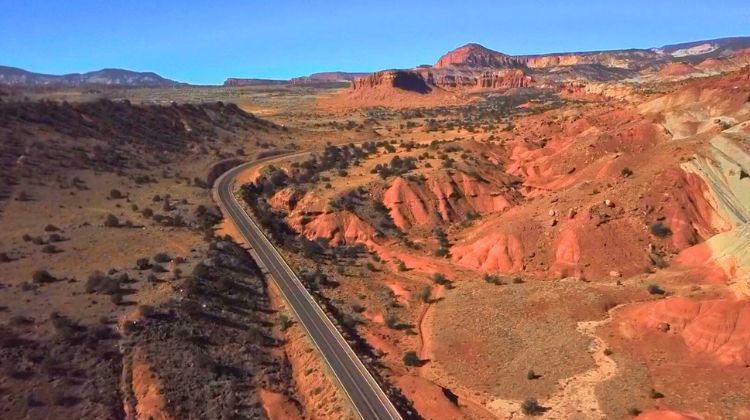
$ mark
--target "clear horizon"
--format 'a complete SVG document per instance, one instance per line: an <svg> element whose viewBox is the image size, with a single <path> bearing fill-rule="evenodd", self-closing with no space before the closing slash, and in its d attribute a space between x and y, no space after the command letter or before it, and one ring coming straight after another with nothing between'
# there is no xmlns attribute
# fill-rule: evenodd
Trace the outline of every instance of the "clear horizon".
<svg viewBox="0 0 750 420"><path fill-rule="evenodd" d="M296 0L273 3L219 1L210 3L166 1L153 3L104 4L88 0L74 0L62 3L34 0L27 2L3 2L0 20L0 64L48 74L79 73L107 68L120 68L137 71L151 71L170 79L195 84L220 84L228 77L282 79L326 71L371 72L388 68L410 68L422 64L432 64L447 51L471 42L508 54L515 55L658 47L669 44L746 35L750 12L744 2L732 1L710 3L666 1L662 2L566 2L558 1L501 4L482 0L456 9L454 3L441 1L425 3L381 2L377 4L334 1L312 6Z"/></svg>

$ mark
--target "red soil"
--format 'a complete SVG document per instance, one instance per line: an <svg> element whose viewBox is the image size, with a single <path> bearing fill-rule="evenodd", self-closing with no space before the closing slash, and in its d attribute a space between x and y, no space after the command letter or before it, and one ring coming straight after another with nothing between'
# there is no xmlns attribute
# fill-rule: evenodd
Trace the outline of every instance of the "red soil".
<svg viewBox="0 0 750 420"><path fill-rule="evenodd" d="M137 347L133 352L132 361L132 391L136 400L136 412L134 417L139 419L170 420L173 418L167 411L167 403L162 392L162 384L148 363L146 358Z"/></svg>
<svg viewBox="0 0 750 420"><path fill-rule="evenodd" d="M623 312L617 324L621 335L632 338L649 334L665 333L680 336L691 353L708 356L709 360L723 366L750 366L750 300L722 299L699 301L683 297L674 298L634 305Z"/></svg>
<svg viewBox="0 0 750 420"><path fill-rule="evenodd" d="M409 375L399 376L395 384L400 387L405 396L410 399L421 416L427 419L460 419L465 418L459 409L446 398L442 390L442 388L423 378Z"/></svg>
<svg viewBox="0 0 750 420"><path fill-rule="evenodd" d="M700 420L702 417L693 416L691 415L670 410L651 410L641 414L636 417L636 419L641 420Z"/></svg>
<svg viewBox="0 0 750 420"><path fill-rule="evenodd" d="M686 63L679 62L677 63L670 63L666 65L659 70L658 75L663 77L674 76L686 76L697 72L696 68Z"/></svg>
<svg viewBox="0 0 750 420"><path fill-rule="evenodd" d="M708 244L702 243L686 249L675 258L674 262L680 265L693 268L699 270L707 283L723 283L727 281L729 277L723 268L712 263L712 259L713 253Z"/></svg>
<svg viewBox="0 0 750 420"><path fill-rule="evenodd" d="M554 260L551 270L555 277L582 276L582 271L578 265L581 257L581 248L578 237L574 229L565 229L558 237L557 242L555 247Z"/></svg>
<svg viewBox="0 0 750 420"><path fill-rule="evenodd" d="M673 233L672 238L673 245L679 250L685 249L696 243L700 239L705 240L720 231L714 225L714 221L721 219L709 200L711 195L706 185L698 175L677 170L668 172L663 176L674 180L675 185L671 190L671 200L668 204L667 215L668 224ZM727 222L719 223L721 230L728 230L730 226Z"/></svg>
<svg viewBox="0 0 750 420"><path fill-rule="evenodd" d="M408 230L414 226L433 227L441 222L455 222L464 220L469 212L484 214L502 211L510 207L509 201L497 191L493 191L490 186L462 172L452 174L440 173L431 178L423 185L398 177L386 191L383 198L384 205L389 209L395 225L404 230Z"/></svg>
<svg viewBox="0 0 750 420"><path fill-rule="evenodd" d="M340 211L320 215L316 217L310 222L305 225L293 227L306 236L311 239L324 238L329 239L331 245L352 244L360 243L367 244L372 242L376 232L374 228L351 212L347 211Z"/></svg>
<svg viewBox="0 0 750 420"><path fill-rule="evenodd" d="M294 404L283 394L262 389L260 392L260 398L269 420L300 420L303 418L298 407Z"/></svg>
<svg viewBox="0 0 750 420"><path fill-rule="evenodd" d="M470 244L461 246L456 246L451 249L452 260L457 264L468 267L478 269L483 272L501 272L508 273L521 271L524 266L524 252L523 245L516 235L511 234L499 233L492 233Z"/></svg>

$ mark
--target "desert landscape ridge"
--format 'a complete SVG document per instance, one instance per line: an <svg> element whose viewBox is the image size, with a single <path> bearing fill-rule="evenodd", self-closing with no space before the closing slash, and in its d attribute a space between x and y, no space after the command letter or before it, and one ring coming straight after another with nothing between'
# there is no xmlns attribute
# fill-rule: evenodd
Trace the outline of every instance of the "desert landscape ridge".
<svg viewBox="0 0 750 420"><path fill-rule="evenodd" d="M320 5L332 18L322 32L309 26L318 12L305 8L305 20L295 10L239 30L227 14L222 31L192 34L207 43L235 36L237 44L210 47L234 54L229 70L219 61L193 74L212 74L214 83L108 66L92 71L27 70L24 59L0 68L0 417L10 419L575 419L750 419L750 36L735 36L648 47L528 54L504 53L472 41L416 65L425 55L415 21L410 42L393 48L393 60L357 45L358 53L333 63L386 62L381 68L320 66L326 57L281 48L297 38L342 48L370 36L367 16L345 40L339 32L353 24ZM183 31L165 40L135 41L128 53L157 57L148 43L171 52L150 63L195 64L208 47L176 43ZM163 18L165 32L176 15L190 29L192 4ZM409 47L416 58L404 68L384 68ZM258 32L288 29L268 46ZM8 58L21 57L26 42L12 40ZM528 39L528 52L540 50L539 35ZM395 22L385 41L401 35ZM239 56L254 50L251 62ZM460 24L447 33L463 34Z"/></svg>

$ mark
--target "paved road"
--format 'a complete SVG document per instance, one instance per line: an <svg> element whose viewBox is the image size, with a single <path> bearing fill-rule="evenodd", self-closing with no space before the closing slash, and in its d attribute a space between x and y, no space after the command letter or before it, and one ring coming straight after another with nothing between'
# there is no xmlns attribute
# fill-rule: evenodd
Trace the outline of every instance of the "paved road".
<svg viewBox="0 0 750 420"><path fill-rule="evenodd" d="M232 218L239 231L254 250L257 262L269 273L296 317L320 352L360 417L364 419L401 419L400 414L339 332L302 284L297 276L259 227L245 211L233 194L236 175L250 166L275 158L269 158L244 164L227 171L215 183L215 196L223 209L225 216Z"/></svg>

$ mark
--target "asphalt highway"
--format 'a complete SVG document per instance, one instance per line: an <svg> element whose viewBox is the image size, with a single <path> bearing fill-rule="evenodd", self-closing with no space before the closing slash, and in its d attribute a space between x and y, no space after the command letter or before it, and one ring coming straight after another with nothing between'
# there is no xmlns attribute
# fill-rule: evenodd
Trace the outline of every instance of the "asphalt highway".
<svg viewBox="0 0 750 420"><path fill-rule="evenodd" d="M239 173L264 161L280 158L276 156L271 158L250 162L236 167L223 174L214 184L215 196L225 215L232 219L240 233L251 247L258 264L268 272L297 319L315 345L359 416L364 419L401 419L401 416L379 385L322 309L303 285L300 280L262 230L248 214L234 195L234 187L236 178Z"/></svg>

